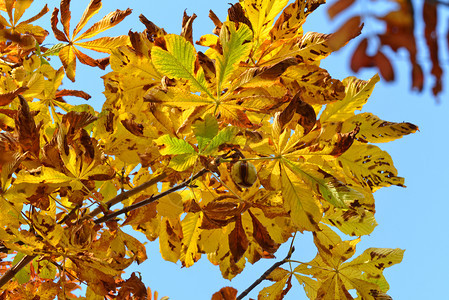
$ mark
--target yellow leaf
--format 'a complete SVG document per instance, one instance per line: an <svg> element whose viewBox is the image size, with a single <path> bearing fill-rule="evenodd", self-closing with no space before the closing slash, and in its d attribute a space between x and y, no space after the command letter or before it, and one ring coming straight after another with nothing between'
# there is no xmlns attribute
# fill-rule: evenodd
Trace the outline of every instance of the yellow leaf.
<svg viewBox="0 0 449 300"><path fill-rule="evenodd" d="M356 115L346 121L343 125L342 130L346 130L352 126L358 125L360 129L357 138L360 142L367 143L382 143L392 141L417 131L418 127L411 123L405 122L399 123L384 121L378 117L370 113L363 113Z"/></svg>
<svg viewBox="0 0 449 300"><path fill-rule="evenodd" d="M357 110L361 110L364 104L366 103L372 92L376 83L380 80L379 75L375 74L369 81L360 80L354 77L344 78L343 83L346 93L345 98L340 101L328 104L320 117L320 122L322 123L336 121L342 121L354 116L354 112Z"/></svg>
<svg viewBox="0 0 449 300"><path fill-rule="evenodd" d="M177 219L175 224L170 218L163 217L161 222L161 226L159 234L159 239L160 251L161 255L165 260L170 261L176 263L180 259L182 246L181 241L182 237L182 233L180 224Z"/></svg>
<svg viewBox="0 0 449 300"><path fill-rule="evenodd" d="M68 45L60 50L59 53L59 57L64 67L67 77L73 82L75 81L76 65L76 57L73 49L71 49L75 47Z"/></svg>
<svg viewBox="0 0 449 300"><path fill-rule="evenodd" d="M76 42L82 39L87 39L92 37L108 29L113 27L118 24L127 16L131 14L132 10L128 8L128 9L121 11L122 10L117 10L108 14L108 15L104 16L101 20L97 22L88 29L82 34L73 41ZM98 11L99 8L97 4L92 10L90 4L88 10L88 12L85 17L84 13L81 20L83 23L87 22L87 18L94 14Z"/></svg>
<svg viewBox="0 0 449 300"><path fill-rule="evenodd" d="M114 50L121 46L131 45L130 44L129 36L121 35L123 36L111 37L103 37L90 41L83 42L79 42L75 43L76 45L81 47L99 52L110 53Z"/></svg>
<svg viewBox="0 0 449 300"><path fill-rule="evenodd" d="M91 0L91 1L88 6L83 13L83 14L80 20L76 26L73 32L73 36L76 36L79 32L79 31L83 29L87 22L89 21L92 16L98 13L102 6L101 0Z"/></svg>
<svg viewBox="0 0 449 300"><path fill-rule="evenodd" d="M202 230L200 228L203 216L201 212L197 213L188 213L182 221L182 230L183 234L181 254L179 259L183 262L183 266L188 267L192 266L198 259L201 254L198 253L198 249L197 242L198 244L200 234Z"/></svg>
<svg viewBox="0 0 449 300"><path fill-rule="evenodd" d="M354 143L347 151L337 158L337 162L347 176L354 179L359 184L364 187L372 190L373 192L382 187L393 185L402 186L404 185L404 178L398 177L398 173L389 154L376 146L358 143Z"/></svg>
<svg viewBox="0 0 449 300"><path fill-rule="evenodd" d="M268 34L272 27L273 21L276 17L288 3L288 0L246 0L241 3L252 25L252 28L254 32L254 38L258 44L268 38Z"/></svg>

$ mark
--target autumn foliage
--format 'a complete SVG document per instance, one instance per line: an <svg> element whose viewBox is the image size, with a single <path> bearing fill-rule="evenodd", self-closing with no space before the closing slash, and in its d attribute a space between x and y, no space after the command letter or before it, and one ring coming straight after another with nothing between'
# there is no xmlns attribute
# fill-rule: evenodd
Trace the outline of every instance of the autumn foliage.
<svg viewBox="0 0 449 300"><path fill-rule="evenodd" d="M352 55L350 67L356 72L363 68L377 68L382 76L387 81L396 80L395 61L404 59L400 53L401 49L407 54L405 58L410 63L410 79L413 90L422 91L426 82L429 82L434 96L438 96L442 91L443 87L442 83L444 70L442 62L443 42L449 43L448 35L445 39L442 33L443 27L442 17L437 12L448 8L448 3L441 1L428 1L394 0L388 2L395 4L385 13L386 4L375 0L366 1L348 0L334 0L328 9L328 14L331 19L346 19L344 24L339 30L342 34L356 22L364 22L367 28ZM428 71L424 69L425 65L431 66ZM416 24L423 23L423 29Z"/></svg>
<svg viewBox="0 0 449 300"><path fill-rule="evenodd" d="M189 267L202 258L218 266L224 279L233 279L247 264L274 257L278 248L298 232L312 231L318 255L310 262L292 261L293 249L260 279L270 279L274 284L259 291L259 299L282 299L293 284L301 284L310 299L353 299L349 291L354 289L361 299L387 299L388 284L382 273L384 269L401 262L404 249L368 248L359 257L353 257L357 244L376 228L374 192L383 187L404 185L389 155L375 144L392 141L417 130L414 124L388 122L368 112L360 112L380 77L376 75L366 81L351 76L339 81L319 66L320 62L361 32L358 22L346 35L303 32L302 27L308 15L325 1L245 0L230 6L227 20L220 20L210 11L215 29L195 43L207 47L205 53L195 50L192 34L193 16L184 15L181 35L169 34L141 15L144 31L116 37L93 38L98 34L114 26L131 14L131 10L111 12L91 26L85 26L101 7L101 0L92 0L74 29L70 29L70 1L62 0L59 8L54 8L49 27L60 43L48 49L42 45L49 32L32 23L49 11L46 4L35 17L21 22L21 17L34 1L0 0L0 68L2 73L0 89L0 158L1 178L0 203L1 299L53 299L153 299L151 291L136 274L122 279L122 272L134 262L140 263L147 259L144 243L122 230L127 224L160 245L160 254L165 260ZM65 77L75 82L77 62L109 70L103 77L106 100L100 113L88 105L72 105L64 100L68 96L90 98L86 91L61 89ZM227 287L216 293L212 299L241 299L235 289ZM83 52L82 48L106 53L105 59L94 59ZM58 56L64 67L56 69L50 64ZM281 268L284 262L292 262L293 270ZM85 296L78 296L80 285L85 287Z"/></svg>

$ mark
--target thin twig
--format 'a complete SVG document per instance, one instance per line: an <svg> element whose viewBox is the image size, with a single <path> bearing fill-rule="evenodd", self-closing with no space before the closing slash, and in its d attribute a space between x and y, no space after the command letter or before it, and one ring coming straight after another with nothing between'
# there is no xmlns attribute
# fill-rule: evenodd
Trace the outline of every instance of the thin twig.
<svg viewBox="0 0 449 300"><path fill-rule="evenodd" d="M168 176L164 173L161 174L142 184L125 192L121 193L115 197L105 203L104 206L108 209L114 205L125 200L138 193L159 182L166 178ZM100 203L100 206L95 209L81 219L91 219L93 218L102 212L103 212L103 208Z"/></svg>
<svg viewBox="0 0 449 300"><path fill-rule="evenodd" d="M114 218L119 215L126 213L141 207L149 204L160 199L161 198L189 185L192 181L196 179L210 171L204 167L197 173L186 180L180 184L169 189L155 196L154 195L139 202L131 205L112 213L106 215L94 221L97 224L105 222L110 220Z"/></svg>
<svg viewBox="0 0 449 300"><path fill-rule="evenodd" d="M287 262L290 258L295 249L294 247L291 247L289 252L286 257L282 260L273 264L269 269L265 272L249 287L238 296L237 296L236 300L240 300L244 298L246 296L258 285L270 275L274 270L282 265Z"/></svg>
<svg viewBox="0 0 449 300"><path fill-rule="evenodd" d="M37 255L26 255L15 265L8 270L0 279L0 289L4 285L15 276L18 272L32 261L36 256Z"/></svg>

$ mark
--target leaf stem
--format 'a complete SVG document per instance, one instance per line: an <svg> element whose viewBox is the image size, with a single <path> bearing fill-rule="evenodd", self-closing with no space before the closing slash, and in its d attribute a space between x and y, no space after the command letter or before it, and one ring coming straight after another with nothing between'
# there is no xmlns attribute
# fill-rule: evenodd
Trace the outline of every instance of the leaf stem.
<svg viewBox="0 0 449 300"><path fill-rule="evenodd" d="M240 300L244 298L246 296L258 285L270 275L274 270L282 265L287 262L288 262L292 254L295 250L294 246L291 246L291 247L286 257L282 260L273 264L270 268L266 271L249 287L238 296L237 296L236 300Z"/></svg>

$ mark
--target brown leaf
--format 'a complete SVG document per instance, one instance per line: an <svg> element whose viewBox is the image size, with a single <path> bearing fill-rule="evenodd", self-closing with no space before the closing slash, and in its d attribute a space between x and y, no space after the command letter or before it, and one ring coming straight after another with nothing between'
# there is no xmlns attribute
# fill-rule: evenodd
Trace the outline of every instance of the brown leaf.
<svg viewBox="0 0 449 300"><path fill-rule="evenodd" d="M193 16L188 16L186 12L187 11L184 11L182 23L182 30L180 35L182 36L188 41L193 44L193 37L192 28L193 22L197 16L196 14L191 15Z"/></svg>
<svg viewBox="0 0 449 300"><path fill-rule="evenodd" d="M73 96L79 97L85 99L85 100L89 100L91 97L90 95L83 91L75 90L70 90L64 89L56 92L55 95L56 97Z"/></svg>
<svg viewBox="0 0 449 300"><path fill-rule="evenodd" d="M345 10L355 2L355 0L340 0L333 2L329 7L327 12L328 12L329 17L332 19L343 11Z"/></svg>
<svg viewBox="0 0 449 300"><path fill-rule="evenodd" d="M252 219L253 229L253 237L262 248L263 250L268 252L268 253L272 254L276 252L280 245L277 243L273 241L266 228L254 215L249 209L248 211Z"/></svg>
<svg viewBox="0 0 449 300"><path fill-rule="evenodd" d="M59 21L58 18L59 9L58 9L55 7L51 17L51 27L54 34L57 40L65 42L69 42L69 41L65 34L57 28L57 25Z"/></svg>
<svg viewBox="0 0 449 300"><path fill-rule="evenodd" d="M356 128L350 132L344 134L340 133L337 133L337 139L335 142L333 150L328 154L337 157L339 156L348 150L353 143L357 134L360 130L360 129L357 125Z"/></svg>
<svg viewBox="0 0 449 300"><path fill-rule="evenodd" d="M96 117L91 114L86 112L82 112L70 111L62 117L62 123L66 124L69 129L68 130L69 134L79 129L83 128L93 122L97 120L97 117Z"/></svg>
<svg viewBox="0 0 449 300"><path fill-rule="evenodd" d="M334 51L339 49L348 43L352 39L356 37L361 34L361 31L363 27L363 23L362 25L360 16L356 16L351 18L344 24L333 34L331 36L328 41L330 48L334 50Z"/></svg>
<svg viewBox="0 0 449 300"><path fill-rule="evenodd" d="M144 24L146 28L145 32L146 34L148 39L152 42L158 37L166 35L166 33L164 29L157 26L152 22L147 19L142 13L140 16L139 14L139 20Z"/></svg>
<svg viewBox="0 0 449 300"><path fill-rule="evenodd" d="M47 4L41 9L41 11L39 13L32 17L26 20L21 22L20 24L28 24L33 22L39 19L46 14L49 10Z"/></svg>
<svg viewBox="0 0 449 300"><path fill-rule="evenodd" d="M61 21L65 35L68 37L70 36L70 23L71 17L70 4L70 0L61 0L60 6L61 14Z"/></svg>
<svg viewBox="0 0 449 300"><path fill-rule="evenodd" d="M74 47L70 47L73 49L74 53L80 62L86 65L93 66L91 67L95 67L99 66L96 60L83 53L76 48Z"/></svg>
<svg viewBox="0 0 449 300"><path fill-rule="evenodd" d="M18 139L24 152L29 151L36 155L38 158L40 147L40 139L39 130L36 126L33 115L30 110L27 100L20 95L19 94L20 104L15 120L16 128L16 132L18 136Z"/></svg>
<svg viewBox="0 0 449 300"><path fill-rule="evenodd" d="M238 216L235 223L235 227L231 233L230 233L228 238L229 242L230 251L232 255L232 260L236 263L241 259L248 248L249 244L248 239L245 233L242 223L241 216Z"/></svg>
<svg viewBox="0 0 449 300"><path fill-rule="evenodd" d="M374 66L374 62L373 58L367 55L366 53L368 46L368 41L365 37L359 44L353 54L352 54L350 67L354 72L358 72L361 68Z"/></svg>
<svg viewBox="0 0 449 300"><path fill-rule="evenodd" d="M214 34L219 35L223 24L212 10L210 10L209 13L209 17L212 21L214 23L215 27L213 31Z"/></svg>
<svg viewBox="0 0 449 300"><path fill-rule="evenodd" d="M146 287L139 277L136 276L134 272L130 275L132 276L124 282L118 284L119 287L121 287L117 296L117 299L129 299L142 300L146 300L148 296Z"/></svg>
<svg viewBox="0 0 449 300"><path fill-rule="evenodd" d="M0 94L0 106L5 106L9 104L20 94L29 89L26 87L20 87L18 88L12 92L11 92L4 94Z"/></svg>
<svg viewBox="0 0 449 300"><path fill-rule="evenodd" d="M423 17L425 24L425 37L432 64L431 73L435 79L434 85L432 89L435 96L441 92L442 88L442 84L443 70L439 63L439 48L437 36L437 24L438 20L437 7L436 3L424 2L423 7Z"/></svg>
<svg viewBox="0 0 449 300"><path fill-rule="evenodd" d="M252 25L250 21L246 16L244 11L240 3L235 3L237 4L231 4L231 6L228 10L228 12L229 20L238 23L243 23L247 25L252 31Z"/></svg>
<svg viewBox="0 0 449 300"><path fill-rule="evenodd" d="M424 84L424 75L422 69L420 65L416 63L415 62L412 66L412 88L416 88L418 91L422 91Z"/></svg>
<svg viewBox="0 0 449 300"><path fill-rule="evenodd" d="M382 76L386 81L393 81L395 77L394 71L392 65L390 61L380 49L374 57L374 61Z"/></svg>
<svg viewBox="0 0 449 300"><path fill-rule="evenodd" d="M258 76L263 79L272 80L276 79L277 78L283 73L284 73L287 68L294 65L297 65L298 63L296 59L292 57L289 57L273 65L263 67L254 74L254 76Z"/></svg>
<svg viewBox="0 0 449 300"><path fill-rule="evenodd" d="M211 300L235 300L237 296L238 291L235 288L231 287L224 287L217 292L213 294Z"/></svg>
<svg viewBox="0 0 449 300"><path fill-rule="evenodd" d="M121 120L122 125L130 132L135 135L138 136L142 137L143 135L143 129L144 129L143 125L138 123L131 119L127 119L125 120Z"/></svg>

